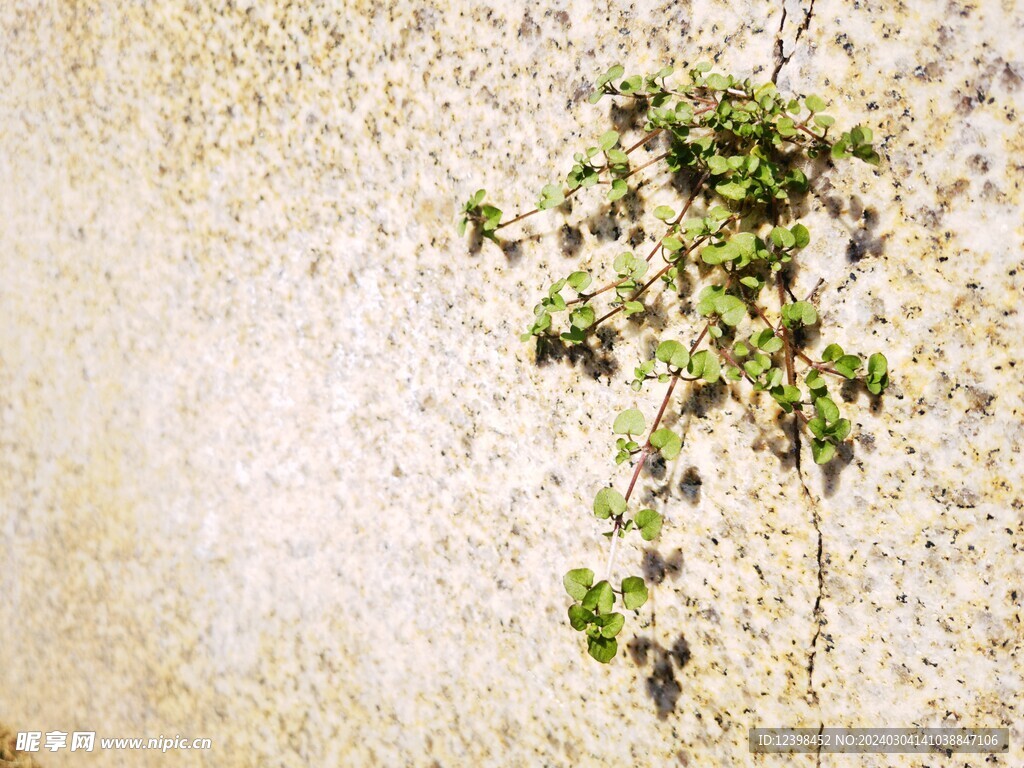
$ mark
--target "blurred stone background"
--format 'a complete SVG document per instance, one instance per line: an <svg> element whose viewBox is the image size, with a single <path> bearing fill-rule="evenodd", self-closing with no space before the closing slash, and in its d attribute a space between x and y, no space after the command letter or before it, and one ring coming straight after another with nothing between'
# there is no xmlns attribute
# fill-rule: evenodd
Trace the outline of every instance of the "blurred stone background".
<svg viewBox="0 0 1024 768"><path fill-rule="evenodd" d="M631 3L250 3L5 3L0 14L0 722L11 731L96 731L98 736L210 737L212 751L1 754L45 766L566 765L777 765L746 751L750 726L1010 726L1012 751L984 764L1022 764L1022 440L1021 323L1024 11L1014 2ZM503 248L455 236L454 209L479 186L510 212L532 202L541 186L564 173L573 152L628 116L585 103L591 81L614 62L640 73L709 58L726 71L767 80L777 65L780 88L825 96L842 125L870 124L885 159L878 169L848 162L826 172L804 204L812 238L797 285L825 280L822 342L888 354L895 386L879 405L851 390L854 444L828 472L804 457L800 474L773 404L723 387L683 393L667 417L685 433L684 454L664 472L644 476L640 498L665 512L668 524L656 546L622 548L620 573L644 573L655 583L650 603L626 625L619 658L606 667L592 662L565 621L564 570L604 564L606 544L588 511L594 490L629 473L612 462L611 418L633 404L652 414L658 395L629 391L632 368L659 332L620 322L610 347L592 359L539 360L518 338L544 285L582 264L605 271L617 253L655 230L649 213L617 231L597 195L512 228ZM982 765L985 755L858 757L864 766ZM653 176L640 196L671 205L680 194ZM667 330L690 335L695 315L667 305Z"/></svg>

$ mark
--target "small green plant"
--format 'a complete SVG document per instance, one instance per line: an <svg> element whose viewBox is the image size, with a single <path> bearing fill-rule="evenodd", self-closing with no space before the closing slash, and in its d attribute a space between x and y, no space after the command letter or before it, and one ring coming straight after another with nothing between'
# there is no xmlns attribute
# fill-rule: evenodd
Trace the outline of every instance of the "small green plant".
<svg viewBox="0 0 1024 768"><path fill-rule="evenodd" d="M593 515L609 525L610 551L604 579L586 567L565 573L563 585L573 602L567 611L571 627L585 635L591 657L607 663L618 654L617 637L624 625L624 614L614 611L618 599L626 611L639 609L648 599L648 588L640 576L629 576L613 587L617 542L635 530L645 542L654 540L662 529L663 515L652 509L631 510L630 501L645 463L655 455L671 461L682 452L683 435L660 425L679 383L743 382L769 397L809 433L812 456L819 465L831 461L852 430L828 388L829 379L858 382L876 396L888 386L887 358L877 352L864 359L830 343L817 360L804 349L805 330L820 323L814 297L822 281L801 299L792 293L793 264L810 240L808 228L792 220L791 197L807 192L809 180L799 166L814 158L856 158L873 165L880 163L869 129L860 125L834 138L834 120L820 96L786 97L770 82L759 85L714 71L705 62L690 69L683 83L670 88L671 67L648 76L627 76L618 64L599 77L589 101L595 104L607 96L635 101L644 113L642 136L626 147L619 133L611 130L577 154L563 182L543 186L536 207L503 222L501 209L484 204L485 190L477 191L461 210L460 235L471 224L496 243L498 231L539 212L559 207L583 189L600 188L611 205L630 194L630 180L648 167L662 162L669 171L690 181L686 200L655 206L652 215L663 223L660 235L646 256L623 251L613 262L614 278L597 288L589 271L575 271L550 285L535 307L523 341L587 344L599 326L618 314L642 320L653 288L679 295L679 277L689 266L705 282L694 307L703 320L691 343L667 337L635 368L631 388L638 393L652 381L667 387L650 427L640 409L619 412L611 425L616 465L632 462L632 472L624 494L612 487L600 488L593 501ZM665 147L643 163L632 162L638 150L660 139Z"/></svg>

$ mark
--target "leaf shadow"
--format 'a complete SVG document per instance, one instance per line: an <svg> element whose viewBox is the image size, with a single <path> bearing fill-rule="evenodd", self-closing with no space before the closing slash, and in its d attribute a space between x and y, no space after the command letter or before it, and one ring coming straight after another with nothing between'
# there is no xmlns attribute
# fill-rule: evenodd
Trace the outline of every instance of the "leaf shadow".
<svg viewBox="0 0 1024 768"><path fill-rule="evenodd" d="M646 680L646 692L654 702L659 719L666 720L675 712L677 703L682 693L682 687L676 673L681 672L691 660L692 652L689 644L684 635L680 634L670 646L666 647L649 637L637 636L627 644L627 650L633 662L639 667L651 666L651 671Z"/></svg>
<svg viewBox="0 0 1024 768"><path fill-rule="evenodd" d="M568 344L554 334L544 334L536 338L536 351L535 364L539 367L544 367L553 363L563 361L574 367L579 366L592 378L609 377L615 374L619 369L618 358L612 354L615 342L620 334L609 326L597 330L596 339L589 337L586 343Z"/></svg>

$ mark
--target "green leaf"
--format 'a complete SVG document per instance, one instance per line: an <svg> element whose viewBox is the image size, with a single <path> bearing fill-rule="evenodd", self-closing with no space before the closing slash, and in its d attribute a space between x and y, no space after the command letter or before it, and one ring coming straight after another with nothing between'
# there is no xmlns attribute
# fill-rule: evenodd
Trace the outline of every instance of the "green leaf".
<svg viewBox="0 0 1024 768"><path fill-rule="evenodd" d="M855 378L857 369L861 367L862 363L861 359L854 355L844 355L833 363L833 367L840 373L849 379Z"/></svg>
<svg viewBox="0 0 1024 768"><path fill-rule="evenodd" d="M631 278L637 280L647 273L650 264L644 259L638 259L632 252L621 252L615 259L612 266L619 275Z"/></svg>
<svg viewBox="0 0 1024 768"><path fill-rule="evenodd" d="M641 75L634 75L621 82L618 89L623 93L633 93L642 90L643 83Z"/></svg>
<svg viewBox="0 0 1024 768"><path fill-rule="evenodd" d="M754 276L747 276L740 279L740 283L745 286L754 290L760 290L763 286L765 282Z"/></svg>
<svg viewBox="0 0 1024 768"><path fill-rule="evenodd" d="M784 117L776 120L776 129L780 136L786 137L790 137L796 134L795 123L790 117Z"/></svg>
<svg viewBox="0 0 1024 768"><path fill-rule="evenodd" d="M638 512L635 519L636 526L640 529L642 538L646 541L651 541L655 539L660 532L663 522L662 516L656 511L649 509L644 509Z"/></svg>
<svg viewBox="0 0 1024 768"><path fill-rule="evenodd" d="M567 331L560 333L560 338L568 344L578 344L584 342L586 338L586 333L584 329L572 326Z"/></svg>
<svg viewBox="0 0 1024 768"><path fill-rule="evenodd" d="M635 610L645 604L648 598L648 590L642 577L635 576L631 576L623 579L621 592L622 592L624 606L629 610Z"/></svg>
<svg viewBox="0 0 1024 768"><path fill-rule="evenodd" d="M608 581L602 580L588 590L582 600L583 607L592 610L596 609L597 614L609 613L612 609L614 601L614 593L612 588Z"/></svg>
<svg viewBox="0 0 1024 768"><path fill-rule="evenodd" d="M714 299L724 293L724 286L718 285L712 285L703 288L698 296L697 311L704 316L711 315L714 311Z"/></svg>
<svg viewBox="0 0 1024 768"><path fill-rule="evenodd" d="M603 638L614 638L620 632L624 625L624 616L619 613L611 613L597 618L595 622L601 629L600 633Z"/></svg>
<svg viewBox="0 0 1024 768"><path fill-rule="evenodd" d="M851 143L855 145L868 144L872 141L873 134L870 128L858 125L853 128L850 132L850 137Z"/></svg>
<svg viewBox="0 0 1024 768"><path fill-rule="evenodd" d="M722 175L728 172L730 169L725 158L716 154L708 160L708 167L712 175Z"/></svg>
<svg viewBox="0 0 1024 768"><path fill-rule="evenodd" d="M771 328L766 328L751 337L751 342L754 346L767 354L771 354L782 348L783 344L782 339L776 336Z"/></svg>
<svg viewBox="0 0 1024 768"><path fill-rule="evenodd" d="M675 215L675 211L670 207L662 205L655 208L654 215L658 219L666 221L673 218Z"/></svg>
<svg viewBox="0 0 1024 768"><path fill-rule="evenodd" d="M614 638L607 638L600 636L588 638L588 652L594 659L601 663L609 663L617 654L618 647L617 642Z"/></svg>
<svg viewBox="0 0 1024 768"><path fill-rule="evenodd" d="M596 319L595 311L588 305L584 305L573 310L570 314L570 321L572 326L578 329L583 330L593 325Z"/></svg>
<svg viewBox="0 0 1024 768"><path fill-rule="evenodd" d="M795 240L796 247L803 248L809 244L810 238L808 229L802 224L796 224L791 230Z"/></svg>
<svg viewBox="0 0 1024 768"><path fill-rule="evenodd" d="M703 368L702 378L708 383L714 383L718 381L720 377L720 362L717 355L707 352L708 356Z"/></svg>
<svg viewBox="0 0 1024 768"><path fill-rule="evenodd" d="M714 303L716 312L724 323L729 326L735 326L746 317L747 309L743 301L732 295L726 294L716 298Z"/></svg>
<svg viewBox="0 0 1024 768"><path fill-rule="evenodd" d="M737 244L730 241L719 245L714 245L706 247L701 251L701 257L704 262L711 265L715 265L736 259L740 257L740 250Z"/></svg>
<svg viewBox="0 0 1024 768"><path fill-rule="evenodd" d="M830 442L817 439L812 439L811 447L814 460L817 464L822 465L828 463L834 457L836 449L834 445Z"/></svg>
<svg viewBox="0 0 1024 768"><path fill-rule="evenodd" d="M783 306L782 313L784 324L788 327L797 322L810 326L817 322L817 313L813 306L808 301L798 301Z"/></svg>
<svg viewBox="0 0 1024 768"><path fill-rule="evenodd" d="M553 208L561 204L565 199L561 186L553 184L548 184L543 187L541 191L541 196L537 203L537 207L542 210Z"/></svg>
<svg viewBox="0 0 1024 768"><path fill-rule="evenodd" d="M577 604L573 604L568 610L570 624L574 630L582 631L591 623L596 619L595 613Z"/></svg>
<svg viewBox="0 0 1024 768"><path fill-rule="evenodd" d="M602 151L607 151L615 147L618 142L620 137L619 133L613 130L610 130L601 136L598 143Z"/></svg>
<svg viewBox="0 0 1024 768"><path fill-rule="evenodd" d="M839 418L840 412L835 403L829 397L819 397L814 401L814 405L817 412L826 422L830 424Z"/></svg>
<svg viewBox="0 0 1024 768"><path fill-rule="evenodd" d="M680 436L670 429L666 428L662 428L654 432L650 437L650 441L653 446L658 448L663 457L668 460L674 459L680 454L682 444Z"/></svg>
<svg viewBox="0 0 1024 768"><path fill-rule="evenodd" d="M678 368L685 368L689 360L689 356L688 351L682 343L674 340L667 340L660 343L656 351L655 355L658 360Z"/></svg>
<svg viewBox="0 0 1024 768"><path fill-rule="evenodd" d="M609 487L601 489L596 495L594 500L593 507L594 514L601 519L606 519L613 515L617 516L626 511L627 505L623 496L616 489Z"/></svg>
<svg viewBox="0 0 1024 768"><path fill-rule="evenodd" d="M869 357L868 366L868 371L869 375L876 378L886 374L888 369L887 360L883 354L879 353L874 353Z"/></svg>
<svg viewBox="0 0 1024 768"><path fill-rule="evenodd" d="M812 112L819 112L826 109L826 102L818 96L812 95L805 98L805 106Z"/></svg>
<svg viewBox="0 0 1024 768"><path fill-rule="evenodd" d="M795 245L796 239L792 232L784 227L776 226L771 232L771 238L774 244L780 248L789 248Z"/></svg>
<svg viewBox="0 0 1024 768"><path fill-rule="evenodd" d="M674 236L666 236L662 241L662 246L667 250L673 253L683 248L683 242Z"/></svg>
<svg viewBox="0 0 1024 768"><path fill-rule="evenodd" d="M624 305L624 311L626 316L628 317L645 311L645 307L643 303L638 301L627 301Z"/></svg>
<svg viewBox="0 0 1024 768"><path fill-rule="evenodd" d="M784 185L788 188L794 189L802 192L807 190L808 186L808 180L805 174L799 168L794 168L787 173L783 180ZM788 195L785 190L778 188L774 197L781 199L788 199Z"/></svg>
<svg viewBox="0 0 1024 768"><path fill-rule="evenodd" d="M833 435L832 436L837 443L843 442L850 434L852 427L850 421L847 419L839 419L832 426Z"/></svg>
<svg viewBox="0 0 1024 768"><path fill-rule="evenodd" d="M568 594L575 600L582 600L585 596L593 583L594 575L592 570L585 568L571 570L564 575L563 580L563 584Z"/></svg>
<svg viewBox="0 0 1024 768"><path fill-rule="evenodd" d="M886 358L880 353L874 353L869 357L867 378L866 382L868 390L873 394L879 394L888 386L889 380L887 372L888 367Z"/></svg>
<svg viewBox="0 0 1024 768"><path fill-rule="evenodd" d="M717 185L715 188L716 192L726 198L737 201L745 199L747 195L747 187L739 183L730 181L726 183Z"/></svg>
<svg viewBox="0 0 1024 768"><path fill-rule="evenodd" d="M822 353L822 360L825 362L831 362L838 359L844 355L843 349L839 344L832 343L827 346Z"/></svg>
<svg viewBox="0 0 1024 768"><path fill-rule="evenodd" d="M614 201L620 199L626 195L628 191L628 185L623 179L615 179L612 183L611 188L606 196L609 201Z"/></svg>
<svg viewBox="0 0 1024 768"><path fill-rule="evenodd" d="M720 375L720 364L717 357L706 350L702 350L695 353L691 358L687 367L687 372L691 377L702 378L709 383L713 383L717 381Z"/></svg>
<svg viewBox="0 0 1024 768"><path fill-rule="evenodd" d="M818 126L824 128L831 127L835 122L835 118L828 115L821 114L819 115L815 115L813 122Z"/></svg>
<svg viewBox="0 0 1024 768"><path fill-rule="evenodd" d="M854 155L863 161L871 165L878 166L880 163L880 157L878 153L874 151L868 146L862 146L854 150Z"/></svg>
<svg viewBox="0 0 1024 768"><path fill-rule="evenodd" d="M613 425L613 432L617 434L624 434L635 435L642 434L645 429L645 420L642 413L636 409L629 409L620 413L616 418Z"/></svg>
<svg viewBox="0 0 1024 768"><path fill-rule="evenodd" d="M827 388L827 384L824 379L816 369L811 369L807 374L805 380L808 387L813 393L818 392L825 392Z"/></svg>
<svg viewBox="0 0 1024 768"><path fill-rule="evenodd" d="M567 280L568 285L574 289L578 293L582 292L591 284L592 280L590 274L584 271L577 271L570 274Z"/></svg>
<svg viewBox="0 0 1024 768"><path fill-rule="evenodd" d="M722 75L717 73L712 73L706 77L705 81L708 87L714 90L719 90L719 91L728 89L732 84L731 78Z"/></svg>
<svg viewBox="0 0 1024 768"><path fill-rule="evenodd" d="M816 417L811 419L807 422L807 426L814 436L820 439L824 439L826 432L826 427L824 419Z"/></svg>

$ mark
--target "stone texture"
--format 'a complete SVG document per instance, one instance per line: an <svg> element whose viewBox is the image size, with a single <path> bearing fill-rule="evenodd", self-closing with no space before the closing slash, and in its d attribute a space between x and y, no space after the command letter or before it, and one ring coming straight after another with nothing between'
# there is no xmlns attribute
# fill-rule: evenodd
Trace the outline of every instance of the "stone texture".
<svg viewBox="0 0 1024 768"><path fill-rule="evenodd" d="M1024 388L1017 365L1024 274L1021 212L1024 13L1013 3L705 3L694 4L562 3L513 8L465 3L139 4L7 4L0 12L0 253L0 498L2 506L0 717L9 730L95 730L101 735L211 737L211 752L39 754L41 765L740 765L754 762L745 749L751 725L1008 725L1013 749L985 764L1024 762L1020 604L1024 506L1020 486ZM829 172L805 208L813 239L799 280L823 279L825 341L888 353L895 385L878 407L852 392L856 439L835 468L820 472L805 455L798 475L787 435L768 402L718 389L683 395L668 417L686 433L684 455L640 492L667 514L657 547L624 547L619 567L654 579L652 601L624 631L628 649L607 668L589 661L566 624L559 576L571 566L603 564L606 547L586 509L595 488L626 473L609 462L611 414L633 404L652 412L656 395L634 396L624 381L656 334L622 323L612 349L592 358L539 361L517 337L543 284L584 262L600 270L652 221L615 231L594 199L525 223L504 248L472 248L453 234L453 209L480 185L511 210L533 199L583 142L629 117L586 105L587 85L612 62L642 72L714 56L724 69L766 79L778 63L780 87L829 96L841 121L872 124L887 160L878 170L849 163ZM982 765L984 756L866 756L858 765ZM670 327L686 334L693 317L665 313ZM677 194L654 181L645 192L652 201Z"/></svg>

